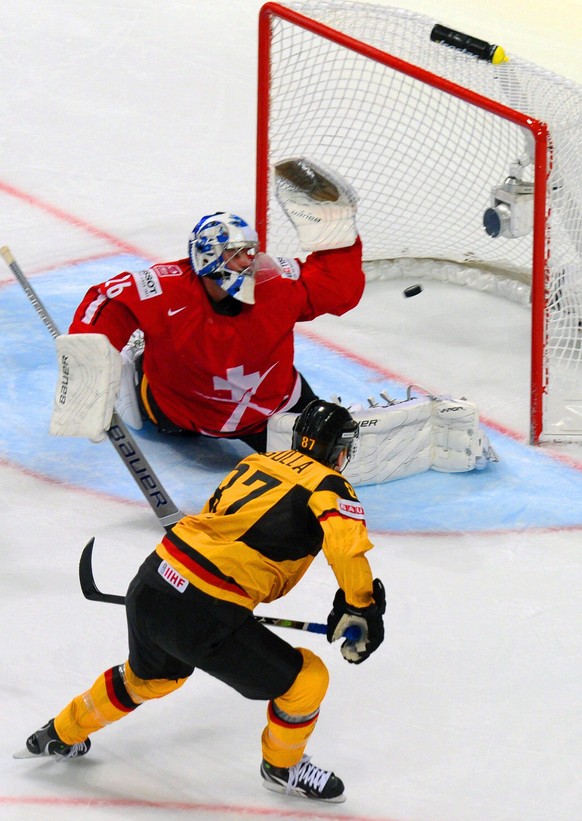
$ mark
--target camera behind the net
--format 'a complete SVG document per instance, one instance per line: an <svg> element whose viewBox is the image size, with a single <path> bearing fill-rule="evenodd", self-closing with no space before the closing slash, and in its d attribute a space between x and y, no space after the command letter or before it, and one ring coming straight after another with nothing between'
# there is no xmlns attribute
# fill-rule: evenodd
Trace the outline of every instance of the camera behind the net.
<svg viewBox="0 0 582 821"><path fill-rule="evenodd" d="M485 210L483 217L483 223L486 233L491 237L519 238L526 235L532 230L533 222L533 183L523 181L515 177L508 177L502 185L493 189L491 199L491 206Z"/></svg>

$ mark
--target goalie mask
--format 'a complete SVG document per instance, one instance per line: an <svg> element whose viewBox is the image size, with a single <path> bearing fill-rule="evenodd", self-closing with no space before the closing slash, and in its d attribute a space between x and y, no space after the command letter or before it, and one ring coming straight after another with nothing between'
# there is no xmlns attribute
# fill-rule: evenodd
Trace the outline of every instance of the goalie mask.
<svg viewBox="0 0 582 821"><path fill-rule="evenodd" d="M243 218L223 211L203 217L194 228L189 238L189 254L192 266L198 276L211 278L229 295L246 304L254 304L254 277L253 260L258 244L258 237L256 232Z"/></svg>
<svg viewBox="0 0 582 821"><path fill-rule="evenodd" d="M355 450L359 432L358 425L347 409L334 403L321 400L312 400L296 419L293 427L292 440L292 448L313 458L331 468L337 470L336 465L340 454L343 449L347 448L346 459L340 471L344 470Z"/></svg>

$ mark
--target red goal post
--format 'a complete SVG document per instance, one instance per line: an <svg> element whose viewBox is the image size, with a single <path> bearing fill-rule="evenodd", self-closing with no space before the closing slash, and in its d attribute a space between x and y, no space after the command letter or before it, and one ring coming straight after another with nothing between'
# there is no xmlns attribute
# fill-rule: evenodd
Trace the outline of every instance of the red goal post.
<svg viewBox="0 0 582 821"><path fill-rule="evenodd" d="M347 177L359 193L358 226L363 239L366 276L373 279L415 274L468 285L522 302L531 313L531 442L582 440L582 88L514 56L497 65L430 39L436 21L417 13L349 0L306 0L286 4L266 3L259 17L259 50L256 221L263 247L282 255L300 255L295 232L276 205L269 167L283 157L301 154L323 161Z"/></svg>

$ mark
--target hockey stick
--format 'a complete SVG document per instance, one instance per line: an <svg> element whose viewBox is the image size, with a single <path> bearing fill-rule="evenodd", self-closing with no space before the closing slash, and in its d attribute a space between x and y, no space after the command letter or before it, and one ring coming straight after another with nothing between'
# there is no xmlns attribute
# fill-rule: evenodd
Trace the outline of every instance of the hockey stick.
<svg viewBox="0 0 582 821"><path fill-rule="evenodd" d="M79 579L82 592L85 598L89 600L124 605L126 597L113 594L102 593L97 587L95 581L92 568L92 553L95 539L93 536L83 549L79 563Z"/></svg>
<svg viewBox="0 0 582 821"><path fill-rule="evenodd" d="M169 528L185 515L177 508L152 469L119 415L115 410L111 419L110 428L105 432L163 527ZM7 246L2 246L0 250L1 255L19 283L39 316L54 338L60 335L58 328Z"/></svg>
<svg viewBox="0 0 582 821"><path fill-rule="evenodd" d="M95 582L92 567L92 553L95 540L93 536L83 549L79 564L79 580L84 597L92 601L125 605L125 596L104 593L99 590ZM326 634L328 628L325 624L263 616L254 615L254 619L260 623L272 626L289 628L322 634ZM344 634L345 638L355 641L360 638L360 630L353 626L347 628Z"/></svg>

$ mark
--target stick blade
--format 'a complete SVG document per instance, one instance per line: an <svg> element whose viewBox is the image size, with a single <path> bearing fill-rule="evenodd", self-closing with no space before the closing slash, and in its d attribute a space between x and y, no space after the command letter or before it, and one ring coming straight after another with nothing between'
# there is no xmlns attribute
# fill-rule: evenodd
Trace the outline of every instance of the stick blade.
<svg viewBox="0 0 582 821"><path fill-rule="evenodd" d="M93 576L92 565L92 553L95 539L93 536L85 546L82 552L79 563L79 579L82 592L85 598L89 600L107 603L121 604L125 604L125 597L112 594L102 593L97 587Z"/></svg>
<svg viewBox="0 0 582 821"><path fill-rule="evenodd" d="M98 592L94 582L92 570L92 554L95 538L92 537L82 551L79 563L79 579L82 592L85 598L92 600L96 600L95 595Z"/></svg>

